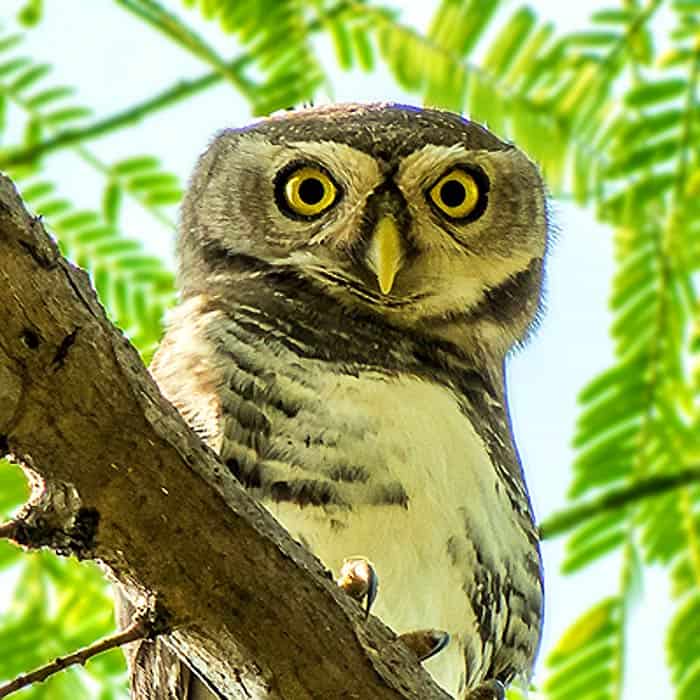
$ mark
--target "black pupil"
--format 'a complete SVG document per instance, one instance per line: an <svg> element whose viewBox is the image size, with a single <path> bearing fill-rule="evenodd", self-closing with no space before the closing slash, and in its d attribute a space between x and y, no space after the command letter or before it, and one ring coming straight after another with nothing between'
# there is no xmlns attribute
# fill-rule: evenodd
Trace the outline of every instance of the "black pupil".
<svg viewBox="0 0 700 700"><path fill-rule="evenodd" d="M325 191L323 183L318 178L309 177L302 181L302 182L299 186L298 194L303 203L310 205L314 205L318 203L323 199Z"/></svg>
<svg viewBox="0 0 700 700"><path fill-rule="evenodd" d="M466 191L464 185L457 180L452 179L444 183L440 189L440 196L445 206L452 208L462 205L466 198Z"/></svg>

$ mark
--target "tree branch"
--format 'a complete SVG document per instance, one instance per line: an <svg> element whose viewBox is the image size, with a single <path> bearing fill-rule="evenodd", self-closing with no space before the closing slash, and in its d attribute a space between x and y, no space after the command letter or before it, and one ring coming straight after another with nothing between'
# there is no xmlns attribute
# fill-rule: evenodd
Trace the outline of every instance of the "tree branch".
<svg viewBox="0 0 700 700"><path fill-rule="evenodd" d="M318 560L285 532L264 507L252 499L163 397L129 341L108 322L85 273L64 260L38 220L27 214L10 180L0 177L0 414L0 447L22 463L32 485L32 497L9 529L12 537L26 547L48 546L59 552L100 561L112 577L143 592L144 598L156 597L168 615L173 634L164 639L224 696L283 699L370 697L377 700L447 699L393 633L374 617L366 621L361 607L338 588Z"/></svg>
<svg viewBox="0 0 700 700"><path fill-rule="evenodd" d="M223 76L215 71L191 80L180 80L151 98L111 115L80 127L64 130L49 138L31 145L6 152L0 159L0 169L30 163L47 154L66 147L83 144L88 141L137 122L149 115L197 93L223 80ZM230 65L231 70L238 70L250 60L247 54Z"/></svg>
<svg viewBox="0 0 700 700"><path fill-rule="evenodd" d="M674 474L659 474L636 482L624 487L610 491L588 502L553 514L540 523L539 530L541 539L550 539L570 531L587 520L610 511L621 509L634 502L648 498L655 497L672 490L683 488L694 483L700 482L700 468L688 468Z"/></svg>
<svg viewBox="0 0 700 700"><path fill-rule="evenodd" d="M115 0L117 4L152 26L208 64L224 78L230 82L244 95L249 97L254 85L246 79L241 71L232 70L228 63L197 33L155 0Z"/></svg>
<svg viewBox="0 0 700 700"><path fill-rule="evenodd" d="M92 658L102 653L125 645L138 640L154 636L156 628L153 617L148 614L143 614L136 617L131 625L126 629L100 641L66 656L57 658L53 661L29 673L21 675L9 682L0 686L0 698L6 697L35 683L44 682L51 676L73 665L79 664L83 665Z"/></svg>
<svg viewBox="0 0 700 700"><path fill-rule="evenodd" d="M167 87L151 98L135 104L128 108L81 126L61 131L46 139L28 146L22 146L7 150L0 155L0 169L28 164L45 155L67 147L83 145L88 141L102 136L138 122L156 112L177 103L224 81L227 75L236 75L242 83L247 84L247 91L242 93L249 100L253 99L251 94L255 86L245 81L244 72L255 60L255 54L246 52L229 62L225 63L226 71L217 69L192 79L186 80L182 79ZM305 31L311 36L325 27L327 22L346 10L350 4L345 0L330 8L317 18L309 22Z"/></svg>

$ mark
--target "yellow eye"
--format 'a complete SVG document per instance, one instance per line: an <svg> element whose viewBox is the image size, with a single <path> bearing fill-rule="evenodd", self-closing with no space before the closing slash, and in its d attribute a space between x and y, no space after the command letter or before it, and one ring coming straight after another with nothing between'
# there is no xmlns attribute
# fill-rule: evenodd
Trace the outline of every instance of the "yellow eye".
<svg viewBox="0 0 700 700"><path fill-rule="evenodd" d="M320 214L332 205L336 200L338 191L336 186L327 174L318 168L310 166L304 166L291 173L284 184L283 192L286 203L293 212L302 216L314 216Z"/></svg>
<svg viewBox="0 0 700 700"><path fill-rule="evenodd" d="M431 201L448 217L458 219L468 216L475 208L480 199L480 190L476 180L470 173L460 169L450 171L445 175L430 189L429 194Z"/></svg>

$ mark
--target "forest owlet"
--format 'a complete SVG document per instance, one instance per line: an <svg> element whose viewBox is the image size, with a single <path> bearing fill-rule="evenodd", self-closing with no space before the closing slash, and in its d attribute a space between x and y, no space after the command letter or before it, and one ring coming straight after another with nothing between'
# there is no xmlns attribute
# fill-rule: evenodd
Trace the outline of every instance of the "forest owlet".
<svg viewBox="0 0 700 700"><path fill-rule="evenodd" d="M454 113L389 104L349 104L290 112L219 134L199 161L184 201L178 246L181 299L152 367L161 389L252 495L260 499L291 533L337 573L347 556L363 555L373 562L381 584L374 612L399 633L431 627L448 632L452 641L426 665L439 683L458 698L498 696L511 679L530 676L540 636L543 590L537 532L509 424L503 369L505 353L526 336L538 311L547 234L545 198L537 168L515 147ZM132 681L136 689L148 687L156 698L209 698L209 691L160 643L143 645Z"/></svg>

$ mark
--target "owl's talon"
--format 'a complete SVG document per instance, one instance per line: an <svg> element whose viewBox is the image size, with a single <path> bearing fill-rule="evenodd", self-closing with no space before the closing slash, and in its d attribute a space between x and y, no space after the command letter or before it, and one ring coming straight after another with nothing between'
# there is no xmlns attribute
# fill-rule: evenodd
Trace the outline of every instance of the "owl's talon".
<svg viewBox="0 0 700 700"><path fill-rule="evenodd" d="M450 641L450 634L444 631L435 629L424 629L398 635L400 640L414 653L418 661L422 662L432 657L444 649Z"/></svg>
<svg viewBox="0 0 700 700"><path fill-rule="evenodd" d="M377 573L371 562L363 557L354 557L345 560L337 580L338 586L359 602L366 600L365 610L367 618L376 598L379 584Z"/></svg>
<svg viewBox="0 0 700 700"><path fill-rule="evenodd" d="M492 679L481 684L477 687L469 691L464 700L505 700L505 686L498 680Z"/></svg>

